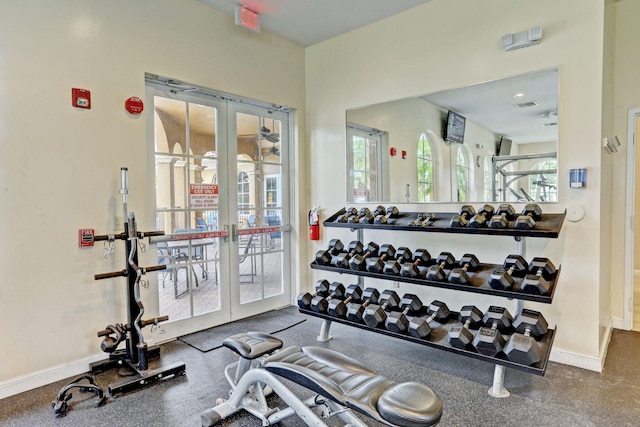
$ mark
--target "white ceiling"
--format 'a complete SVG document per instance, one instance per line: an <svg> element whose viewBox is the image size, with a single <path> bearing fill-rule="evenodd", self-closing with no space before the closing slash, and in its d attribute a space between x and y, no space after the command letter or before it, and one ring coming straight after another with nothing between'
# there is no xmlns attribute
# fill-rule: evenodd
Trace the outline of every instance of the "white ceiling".
<svg viewBox="0 0 640 427"><path fill-rule="evenodd" d="M557 117L542 117L546 113L557 112L557 71L550 73L535 73L517 78L507 79L428 95L423 98L445 109L452 109L495 133L508 136L516 143L557 141L557 126L542 126L557 121ZM261 29L278 35L304 47L321 42L428 2L430 0L198 0L233 18L237 6L245 6L259 14ZM512 104L535 100L539 105L524 109L517 109ZM516 92L523 92L526 96L519 100L512 98Z"/></svg>
<svg viewBox="0 0 640 427"><path fill-rule="evenodd" d="M424 96L422 98L445 109L451 109L497 134L509 137L516 143L528 143L557 141L558 81L558 69L552 69L479 84L463 88L443 91ZM538 105L520 109L514 105L533 101ZM513 98L516 93L522 93L523 97Z"/></svg>
<svg viewBox="0 0 640 427"><path fill-rule="evenodd" d="M383 19L429 1L430 0L198 0L228 15L234 16L236 7L240 5L248 8L259 14L261 29L268 31L305 47L324 41L355 29Z"/></svg>

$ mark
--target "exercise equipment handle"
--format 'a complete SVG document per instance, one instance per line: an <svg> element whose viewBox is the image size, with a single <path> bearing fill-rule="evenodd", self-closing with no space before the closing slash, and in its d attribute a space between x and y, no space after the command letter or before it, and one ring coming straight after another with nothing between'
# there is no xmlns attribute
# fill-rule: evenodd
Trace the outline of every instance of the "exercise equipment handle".
<svg viewBox="0 0 640 427"><path fill-rule="evenodd" d="M127 238L127 236L123 233L117 233L119 234L115 234L109 235L110 234L102 235L95 235L94 237L94 241L106 241L110 239L110 237L115 240L123 240Z"/></svg>
<svg viewBox="0 0 640 427"><path fill-rule="evenodd" d="M110 235L109 234L101 235L94 235L94 241L106 241L110 239L110 236L114 240L125 240L129 237L123 232L119 233ZM166 235L164 231L159 230L159 231L138 232L138 236L140 239L143 235L145 237L160 236Z"/></svg>
<svg viewBox="0 0 640 427"><path fill-rule="evenodd" d="M155 324L169 320L169 316L165 315L166 316L161 316L151 319L141 320L141 327L146 327L144 326ZM110 329L105 329L97 332L98 337L106 336L115 332ZM132 329L129 324L125 325L119 325L128 331Z"/></svg>
<svg viewBox="0 0 640 427"><path fill-rule="evenodd" d="M169 320L169 316L168 316L164 315L166 316L161 316L156 318L144 320L141 320L141 323L142 327L153 324L155 324Z"/></svg>
<svg viewBox="0 0 640 427"><path fill-rule="evenodd" d="M95 274L94 277L95 280L107 279L108 278L122 277L127 276L127 270L121 270L121 271L105 273Z"/></svg>
<svg viewBox="0 0 640 427"><path fill-rule="evenodd" d="M157 265L155 266L145 267L143 268L144 272L150 272L154 271L165 270L167 267L167 265Z"/></svg>
<svg viewBox="0 0 640 427"><path fill-rule="evenodd" d="M123 270L119 271L106 273L95 274L94 277L95 280L99 280L118 277L123 277L127 276L127 270ZM143 268L144 272L150 272L155 271L164 270L168 267L165 265L158 265L156 266L152 266Z"/></svg>
<svg viewBox="0 0 640 427"><path fill-rule="evenodd" d="M160 230L156 231L142 232L138 232L139 237L141 237L143 235L144 237L157 236L161 236L165 235L165 232Z"/></svg>

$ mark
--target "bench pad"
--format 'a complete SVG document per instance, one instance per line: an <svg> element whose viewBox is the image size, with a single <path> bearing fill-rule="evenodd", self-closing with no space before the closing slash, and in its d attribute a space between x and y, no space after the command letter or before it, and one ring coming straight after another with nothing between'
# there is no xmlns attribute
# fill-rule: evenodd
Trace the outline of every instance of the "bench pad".
<svg viewBox="0 0 640 427"><path fill-rule="evenodd" d="M279 376L286 378L342 405L354 409L387 425L402 426L431 426L437 424L442 414L441 401L435 392L423 384L412 382L398 384L374 372L357 361L342 354L325 348L292 346L270 356L260 364L263 368Z"/></svg>

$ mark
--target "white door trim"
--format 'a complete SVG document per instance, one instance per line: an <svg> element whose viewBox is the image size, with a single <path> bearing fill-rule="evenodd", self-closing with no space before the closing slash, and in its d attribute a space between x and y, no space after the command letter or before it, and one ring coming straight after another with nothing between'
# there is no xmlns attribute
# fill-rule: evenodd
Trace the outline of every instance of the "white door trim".
<svg viewBox="0 0 640 427"><path fill-rule="evenodd" d="M637 121L636 117L640 115L640 108L628 110L628 116L627 159L627 170L625 224L626 235L625 242L625 262L624 311L623 327L627 330L631 330L633 326L633 310L634 270L634 233L633 222L635 202L635 186L636 156L636 143L635 136L637 133L636 125Z"/></svg>

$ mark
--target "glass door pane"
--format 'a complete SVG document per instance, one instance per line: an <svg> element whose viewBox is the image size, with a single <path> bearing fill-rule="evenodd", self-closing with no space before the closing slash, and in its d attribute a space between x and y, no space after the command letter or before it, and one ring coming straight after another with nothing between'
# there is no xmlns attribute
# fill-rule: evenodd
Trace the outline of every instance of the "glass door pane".
<svg viewBox="0 0 640 427"><path fill-rule="evenodd" d="M219 279L220 257L219 239L197 235L218 229L219 198L218 175L218 155L216 141L217 108L197 103L157 96L154 99L155 114L156 226L165 233L192 237L157 243L158 261L168 267L159 274L159 309L173 321L221 310Z"/></svg>
<svg viewBox="0 0 640 427"><path fill-rule="evenodd" d="M285 288L284 248L281 227L283 223L283 156L283 122L277 118L264 116L259 113L238 112L236 116L237 136L237 160L236 175L238 186L238 196L239 256L238 271L240 280L239 305L262 301L270 297L283 296Z"/></svg>

